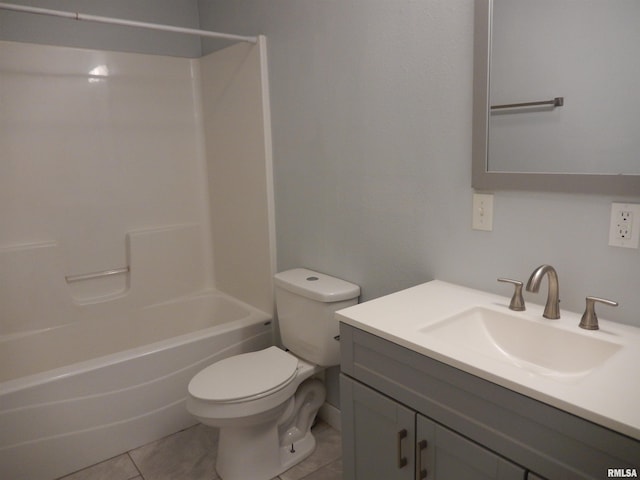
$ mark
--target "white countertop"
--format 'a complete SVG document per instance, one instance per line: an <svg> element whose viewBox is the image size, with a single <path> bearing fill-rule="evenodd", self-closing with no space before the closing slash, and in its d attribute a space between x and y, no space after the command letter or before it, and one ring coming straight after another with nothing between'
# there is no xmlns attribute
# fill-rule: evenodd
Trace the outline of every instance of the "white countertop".
<svg viewBox="0 0 640 480"><path fill-rule="evenodd" d="M578 327L582 314L562 310L560 320L549 320L542 317L543 306L527 303L525 312L514 312L508 309L508 298L435 280L430 282L338 311L337 318L343 322L454 367L636 439L640 440L640 328L599 319L600 330L588 331ZM556 327L582 335L601 338L623 346L617 352L586 375L565 381L532 372L514 365L462 348L454 343L432 338L420 330L478 305ZM541 289L541 300L546 299L546 289ZM600 305L600 311L609 308Z"/></svg>

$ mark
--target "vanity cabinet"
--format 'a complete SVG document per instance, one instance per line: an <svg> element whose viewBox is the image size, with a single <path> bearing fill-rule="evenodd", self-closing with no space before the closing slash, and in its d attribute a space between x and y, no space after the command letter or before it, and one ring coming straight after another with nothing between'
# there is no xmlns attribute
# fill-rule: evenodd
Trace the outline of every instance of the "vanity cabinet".
<svg viewBox="0 0 640 480"><path fill-rule="evenodd" d="M349 445L350 451L345 458L345 477L354 480L376 479L395 480L447 480L451 479L496 480L524 480L525 470L420 414L342 374L341 382L343 421L350 422L348 426L343 423L343 431L348 432L352 437L344 443Z"/></svg>
<svg viewBox="0 0 640 480"><path fill-rule="evenodd" d="M612 468L637 468L640 461L640 442L636 440L485 380L342 322L341 327L341 396L344 476L345 480L405 480L426 478L417 472L424 469L429 480L501 479L540 480L605 479Z"/></svg>

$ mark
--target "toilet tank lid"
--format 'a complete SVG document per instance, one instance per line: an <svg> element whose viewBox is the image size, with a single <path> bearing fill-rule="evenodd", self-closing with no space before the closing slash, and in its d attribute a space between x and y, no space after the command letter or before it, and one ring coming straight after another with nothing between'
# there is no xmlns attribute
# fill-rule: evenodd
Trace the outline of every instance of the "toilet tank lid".
<svg viewBox="0 0 640 480"><path fill-rule="evenodd" d="M276 286L284 289L296 294L321 302L335 302L357 298L360 294L360 287L355 284L327 275L304 268L297 268L285 271L276 274L274 278Z"/></svg>

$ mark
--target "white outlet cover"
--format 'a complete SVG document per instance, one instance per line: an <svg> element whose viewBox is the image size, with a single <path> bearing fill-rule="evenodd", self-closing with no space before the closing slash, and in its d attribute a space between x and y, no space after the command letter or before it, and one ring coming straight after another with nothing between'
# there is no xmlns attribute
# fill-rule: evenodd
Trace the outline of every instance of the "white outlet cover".
<svg viewBox="0 0 640 480"><path fill-rule="evenodd" d="M611 211L609 237L609 245L612 246L638 249L640 244L640 204L612 203ZM630 229L630 235L622 236L620 233L621 228ZM622 212L627 212L630 214L628 218Z"/></svg>

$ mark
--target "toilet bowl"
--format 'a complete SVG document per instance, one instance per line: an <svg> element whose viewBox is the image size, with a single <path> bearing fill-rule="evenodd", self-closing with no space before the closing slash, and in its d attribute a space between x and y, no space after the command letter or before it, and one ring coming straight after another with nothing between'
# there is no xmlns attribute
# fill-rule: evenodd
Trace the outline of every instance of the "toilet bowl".
<svg viewBox="0 0 640 480"><path fill-rule="evenodd" d="M275 346L256 352L247 353L224 359L206 368L194 376L188 387L187 410L202 423L219 428L219 436L216 469L222 480L270 480L310 455L316 446L310 427L325 398L324 384L312 376L327 367L339 365L339 324L335 317L335 311L356 304L361 289L356 285L315 271L299 268L276 274L274 279L279 328L286 351Z"/></svg>
<svg viewBox="0 0 640 480"><path fill-rule="evenodd" d="M309 429L325 397L325 387L319 380L309 378L322 369L276 347L270 347L261 351L242 354L222 360L204 369L191 380L188 389L187 410L202 423L220 429L216 470L223 480L252 480L271 479L310 455L315 447L315 440Z"/></svg>

